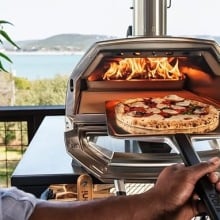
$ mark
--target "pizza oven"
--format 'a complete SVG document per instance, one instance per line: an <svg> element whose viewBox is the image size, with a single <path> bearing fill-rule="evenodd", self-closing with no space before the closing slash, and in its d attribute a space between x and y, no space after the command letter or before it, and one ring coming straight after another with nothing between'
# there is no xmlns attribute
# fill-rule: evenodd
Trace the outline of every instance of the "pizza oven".
<svg viewBox="0 0 220 220"><path fill-rule="evenodd" d="M109 122L109 107L106 103L117 100L141 97L160 97L170 94L174 94L208 103L213 105L220 109L220 98L218 90L220 83L220 46L213 40L178 37L170 37L160 33L149 36L135 36L98 42L93 45L85 54L74 69L68 81L66 99L66 121L65 142L67 151L78 165L84 167L86 171L106 183L122 179L128 182L153 182L164 167L174 163L182 161L179 152L178 147L173 136L164 134L156 135L135 135L124 133L112 128ZM194 148L202 159L206 159L219 153L220 144L219 127L213 132L206 134L189 134Z"/></svg>

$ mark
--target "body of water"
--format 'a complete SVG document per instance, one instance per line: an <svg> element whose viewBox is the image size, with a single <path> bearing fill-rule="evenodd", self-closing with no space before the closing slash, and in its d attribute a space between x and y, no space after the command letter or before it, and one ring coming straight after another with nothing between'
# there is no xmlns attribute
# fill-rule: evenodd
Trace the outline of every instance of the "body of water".
<svg viewBox="0 0 220 220"><path fill-rule="evenodd" d="M4 67L18 77L22 77L26 78L30 80L40 79L51 78L58 74L66 74L71 75L72 72L74 68L79 61L82 56L82 54L68 54L62 53L58 54L54 54L40 53L42 54L36 53L16 53L14 54L7 54L7 55L13 62L13 64L6 62L3 63Z"/></svg>

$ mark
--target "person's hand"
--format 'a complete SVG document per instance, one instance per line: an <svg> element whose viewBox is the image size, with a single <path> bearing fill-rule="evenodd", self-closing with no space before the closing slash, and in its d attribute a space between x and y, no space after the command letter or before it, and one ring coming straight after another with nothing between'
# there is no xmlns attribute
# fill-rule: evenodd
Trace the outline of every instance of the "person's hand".
<svg viewBox="0 0 220 220"><path fill-rule="evenodd" d="M214 157L207 162L203 162L194 166L186 167L182 164L173 165L164 169L159 176L155 185L154 190L156 191L156 195L160 197L160 202L163 207L164 219L186 220L189 219L189 220L198 215L205 212L205 208L201 201L199 202L198 196L194 193L195 187L196 182L203 176L207 175L211 183L215 184L218 191L220 191L220 185L219 176L216 170L220 165L220 158Z"/></svg>

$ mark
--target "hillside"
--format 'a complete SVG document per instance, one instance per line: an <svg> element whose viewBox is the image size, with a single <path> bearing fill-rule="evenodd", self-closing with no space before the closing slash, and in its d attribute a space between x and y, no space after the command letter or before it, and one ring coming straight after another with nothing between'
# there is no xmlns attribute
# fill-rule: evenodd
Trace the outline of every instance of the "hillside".
<svg viewBox="0 0 220 220"><path fill-rule="evenodd" d="M20 47L22 52L23 51L31 51L29 52L36 51L69 51L73 52L80 51L84 51L88 49L92 44L98 41L106 40L115 38L117 38L112 36L98 35L93 35L71 34L60 34L43 39L39 40L35 40L17 41L16 42ZM201 36L191 36L197 38L210 39L214 40L220 44L220 36L199 35ZM8 51L12 51L15 49L6 43L5 45L4 43L4 48Z"/></svg>
<svg viewBox="0 0 220 220"><path fill-rule="evenodd" d="M20 47L22 51L85 51L89 47L95 42L110 39L114 37L108 37L110 36L100 35L92 35L72 34L62 34L58 35L52 36L51 37L40 40L36 40L18 41L16 42ZM14 49L9 45L6 44L5 47L6 50L11 51Z"/></svg>

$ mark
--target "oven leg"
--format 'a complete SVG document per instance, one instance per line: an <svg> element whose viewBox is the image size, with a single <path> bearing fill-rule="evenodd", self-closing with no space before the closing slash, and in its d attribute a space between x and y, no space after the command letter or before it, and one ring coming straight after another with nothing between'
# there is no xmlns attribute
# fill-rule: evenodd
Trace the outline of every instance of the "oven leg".
<svg viewBox="0 0 220 220"><path fill-rule="evenodd" d="M125 184L123 179L120 180L116 179L118 180L114 180L115 190L116 188L116 194L117 196L126 195Z"/></svg>

